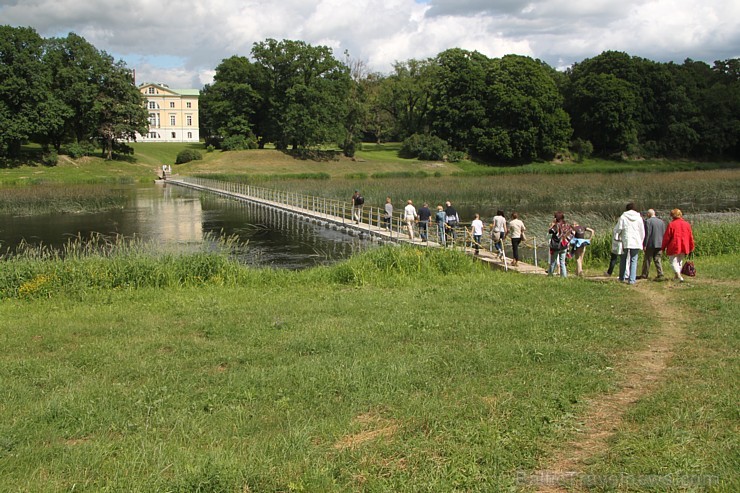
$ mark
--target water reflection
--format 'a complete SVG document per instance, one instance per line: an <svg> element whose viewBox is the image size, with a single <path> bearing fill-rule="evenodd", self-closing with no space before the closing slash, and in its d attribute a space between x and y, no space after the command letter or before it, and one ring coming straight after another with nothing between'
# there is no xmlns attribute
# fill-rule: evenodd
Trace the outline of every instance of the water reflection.
<svg viewBox="0 0 740 493"><path fill-rule="evenodd" d="M54 214L31 216L0 216L0 249L13 251L22 241L32 245L43 245L59 249L72 238L88 238L93 234L100 234L111 239L121 236L161 244L162 248L189 249L215 244L224 236L235 237L242 242L248 242L247 248L237 254L246 263L295 269L336 261L370 245L367 242L277 211L208 194L202 194L176 186L158 185L154 186L125 188L129 198L125 208L99 213L73 214Z"/></svg>

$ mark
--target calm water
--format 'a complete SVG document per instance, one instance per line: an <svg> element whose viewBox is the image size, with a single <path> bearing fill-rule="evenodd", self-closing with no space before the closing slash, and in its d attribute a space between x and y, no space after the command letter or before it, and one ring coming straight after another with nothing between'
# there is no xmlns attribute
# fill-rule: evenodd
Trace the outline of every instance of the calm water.
<svg viewBox="0 0 740 493"><path fill-rule="evenodd" d="M246 263L294 269L303 268L343 259L364 248L368 247L371 243L319 226L291 219L286 216L210 194L202 194L177 186L158 186L126 188L129 198L127 205L121 210L97 213L75 214L58 214L20 217L0 216L0 247L1 251L12 250L22 241L34 245L42 244L57 248L78 236L86 238L95 232L112 238L117 235L155 242L164 246L186 249L213 243L221 236L235 236L249 245L239 258Z"/></svg>

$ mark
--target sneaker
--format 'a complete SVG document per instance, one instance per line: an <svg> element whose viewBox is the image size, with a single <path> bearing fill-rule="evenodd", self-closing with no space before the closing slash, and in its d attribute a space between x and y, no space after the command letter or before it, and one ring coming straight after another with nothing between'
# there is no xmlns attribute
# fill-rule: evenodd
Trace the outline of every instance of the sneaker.
<svg viewBox="0 0 740 493"><path fill-rule="evenodd" d="M606 277L610 277L613 275L607 271L605 271L604 274Z"/></svg>

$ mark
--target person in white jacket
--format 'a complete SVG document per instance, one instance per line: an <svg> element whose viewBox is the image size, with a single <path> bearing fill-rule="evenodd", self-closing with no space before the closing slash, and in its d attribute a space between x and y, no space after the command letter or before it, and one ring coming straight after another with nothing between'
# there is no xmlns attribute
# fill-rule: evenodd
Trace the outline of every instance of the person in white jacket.
<svg viewBox="0 0 740 493"><path fill-rule="evenodd" d="M645 233L643 220L640 214L635 208L635 203L628 203L625 211L621 216L615 228L615 235L614 239L622 242L622 252L620 261L619 280L623 281L627 280L629 284L636 284L638 259L639 253L642 249ZM629 275L627 272L627 266L629 260Z"/></svg>

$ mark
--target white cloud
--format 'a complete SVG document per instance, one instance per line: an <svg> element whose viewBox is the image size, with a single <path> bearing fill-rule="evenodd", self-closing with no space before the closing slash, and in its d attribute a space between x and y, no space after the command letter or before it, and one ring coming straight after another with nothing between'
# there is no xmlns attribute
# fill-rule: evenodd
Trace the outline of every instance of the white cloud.
<svg viewBox="0 0 740 493"><path fill-rule="evenodd" d="M269 0L97 0L93 6L77 0L0 0L0 16L5 24L34 27L43 37L62 36L74 31L99 48L124 59L136 70L138 80L156 80L174 87L197 86L211 81L214 68L225 58L235 54L249 56L253 43L269 38L298 40L331 46L339 59L347 49L352 57L367 61L370 69L388 73L394 61L431 57L446 49L458 47L494 56L515 53L540 58L554 66L566 66L606 50L617 50L659 61L693 59L709 61L740 56L740 2L733 0L654 0L383 0L281 0L277 2Z"/></svg>

